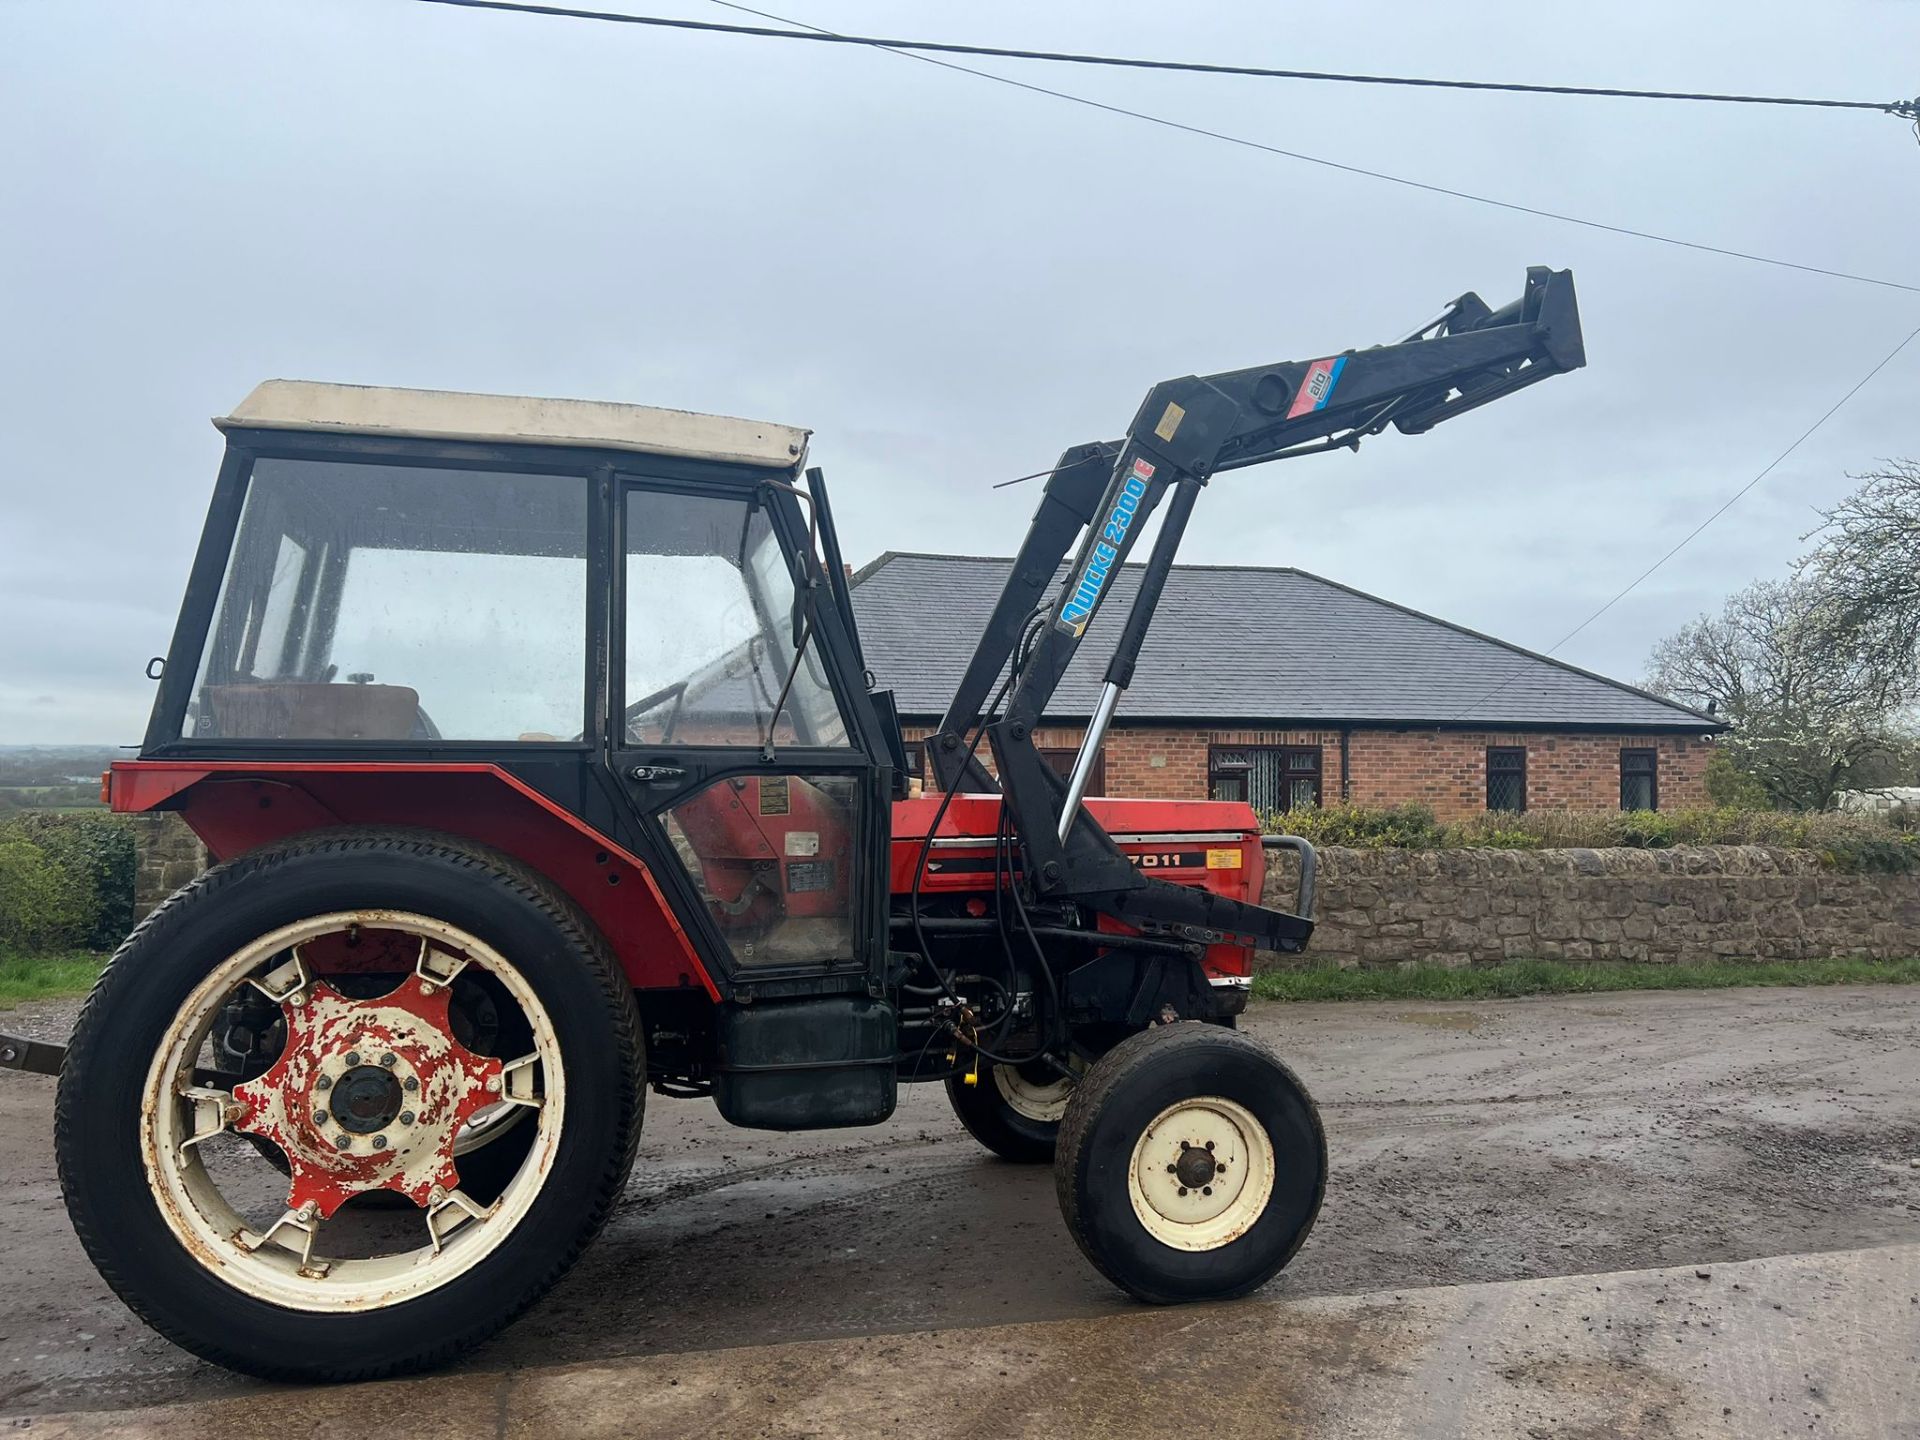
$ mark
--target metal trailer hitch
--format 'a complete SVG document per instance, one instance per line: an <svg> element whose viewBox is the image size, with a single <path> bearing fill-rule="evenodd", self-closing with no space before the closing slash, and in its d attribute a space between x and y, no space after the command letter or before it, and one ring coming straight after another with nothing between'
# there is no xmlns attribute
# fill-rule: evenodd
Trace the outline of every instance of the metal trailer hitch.
<svg viewBox="0 0 1920 1440"><path fill-rule="evenodd" d="M11 1069L50 1076L57 1076L65 1059L66 1046L0 1033L0 1069Z"/></svg>

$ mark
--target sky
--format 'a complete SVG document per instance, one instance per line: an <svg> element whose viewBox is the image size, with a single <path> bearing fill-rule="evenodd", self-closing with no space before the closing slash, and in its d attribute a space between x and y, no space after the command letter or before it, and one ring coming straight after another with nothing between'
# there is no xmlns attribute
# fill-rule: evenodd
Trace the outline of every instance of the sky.
<svg viewBox="0 0 1920 1440"><path fill-rule="evenodd" d="M1552 647L1756 474L1920 322L1920 297L1521 215L1282 158L869 50L663 32L379 0L163 5L122 0L0 2L0 744L137 741L153 694L142 667L165 650L220 452L211 418L271 376L632 401L810 426L851 562L891 549L1011 554L1039 488L991 484L1047 466L1068 444L1118 435L1152 383L1395 340L1466 289L1502 305L1533 263L1576 272L1590 365L1423 435L1218 478L1196 508L1182 560L1300 567L1538 650ZM1353 165L1712 245L1920 285L1920 147L1907 123L1880 114L1435 92L975 61L978 68ZM787 0L786 18L850 32L1302 68L1892 100L1915 91L1920 5L1903 0L1549 6L1511 3L913 4ZM1826 505L1880 457L1920 454L1920 341L1681 554L1557 653L1569 661L1632 681L1656 640L1754 578L1786 574ZM630 0L648 12L759 23L708 0Z"/></svg>

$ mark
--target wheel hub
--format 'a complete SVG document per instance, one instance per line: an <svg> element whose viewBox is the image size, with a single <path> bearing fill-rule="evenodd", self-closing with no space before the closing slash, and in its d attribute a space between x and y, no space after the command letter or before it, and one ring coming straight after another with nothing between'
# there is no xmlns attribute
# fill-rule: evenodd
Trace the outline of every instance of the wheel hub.
<svg viewBox="0 0 1920 1440"><path fill-rule="evenodd" d="M1180 1158L1175 1162L1174 1171L1181 1185L1191 1190L1205 1187L1211 1183L1218 1170L1210 1146L1195 1146L1182 1141Z"/></svg>
<svg viewBox="0 0 1920 1440"><path fill-rule="evenodd" d="M363 1064L349 1070L331 1088L328 1108L335 1123L353 1134L371 1134L386 1129L402 1111L404 1092L401 1083L390 1070Z"/></svg>
<svg viewBox="0 0 1920 1440"><path fill-rule="evenodd" d="M428 980L411 979L386 995L362 1000L343 995L321 980L281 1001L288 1037L280 1056L263 1076L234 1087L233 1096L243 1112L232 1127L270 1140L286 1154L290 1170L289 1209L328 1217L355 1194L392 1189L424 1207L459 1187L453 1152L454 1136L475 1113L502 1098L503 1062L468 1050L454 1035L449 1016L449 989Z"/></svg>

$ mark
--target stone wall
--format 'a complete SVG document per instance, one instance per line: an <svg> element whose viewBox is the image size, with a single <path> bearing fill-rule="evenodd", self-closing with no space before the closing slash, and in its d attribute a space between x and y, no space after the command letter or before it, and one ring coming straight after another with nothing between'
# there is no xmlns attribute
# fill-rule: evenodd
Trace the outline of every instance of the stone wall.
<svg viewBox="0 0 1920 1440"><path fill-rule="evenodd" d="M1920 874L1856 874L1831 871L1812 853L1760 847L1694 847L1663 850L1367 850L1326 847L1320 853L1316 931L1306 957L1263 956L1264 965L1316 963L1384 965L1422 961L1462 966L1516 959L1684 962L1726 958L1789 960L1858 956L1887 959L1920 956ZM207 866L205 848L179 817L158 812L130 818L137 837L135 913L139 918ZM1297 872L1292 856L1270 851L1265 903L1291 909Z"/></svg>
<svg viewBox="0 0 1920 1440"><path fill-rule="evenodd" d="M207 867L208 859L204 846L181 818L169 812L158 811L128 816L135 835L136 857L134 912L136 923L176 889L190 881Z"/></svg>
<svg viewBox="0 0 1920 1440"><path fill-rule="evenodd" d="M1383 965L1418 961L1463 966L1512 959L1687 962L1732 958L1784 961L1854 956L1887 959L1920 956L1920 874L1860 874L1831 871L1813 853L1758 847L1696 847L1661 850L1359 850L1328 847L1320 851L1316 930L1306 957L1264 956L1265 965L1316 963ZM1297 874L1292 857L1269 851L1266 903L1290 909Z"/></svg>

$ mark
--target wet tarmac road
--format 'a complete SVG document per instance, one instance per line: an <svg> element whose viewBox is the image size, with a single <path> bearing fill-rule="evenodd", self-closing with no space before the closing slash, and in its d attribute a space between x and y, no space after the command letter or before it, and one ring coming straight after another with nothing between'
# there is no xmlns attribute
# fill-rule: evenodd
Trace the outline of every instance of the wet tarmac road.
<svg viewBox="0 0 1920 1440"><path fill-rule="evenodd" d="M1920 1240L1920 989L1881 988L1622 994L1453 1005L1257 1006L1248 1027L1293 1063L1323 1106L1334 1170L1320 1224L1291 1269L1247 1306L1300 1297L1702 1263ZM886 1127L790 1136L733 1131L706 1104L652 1098L633 1180L606 1233L545 1303L463 1364L472 1373L779 1343L1138 1313L1078 1256L1057 1214L1049 1170L1011 1166L983 1154L957 1126L938 1087L919 1087ZM51 1085L33 1077L0 1073L0 1209L5 1305L0 1314L0 1416L248 1395L267 1389L196 1362L134 1321L93 1274L64 1219L50 1158ZM5 1028L59 1034L73 1011L56 1005L7 1013Z"/></svg>

